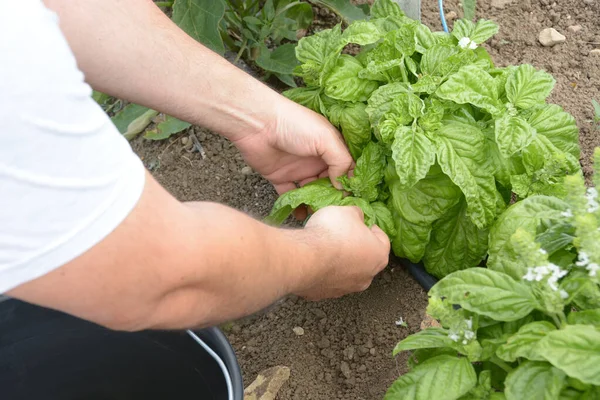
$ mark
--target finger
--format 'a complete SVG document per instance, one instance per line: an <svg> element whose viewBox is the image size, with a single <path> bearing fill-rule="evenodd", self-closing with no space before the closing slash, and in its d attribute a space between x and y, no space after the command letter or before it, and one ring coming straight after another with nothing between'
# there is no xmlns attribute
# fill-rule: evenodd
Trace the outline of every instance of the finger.
<svg viewBox="0 0 600 400"><path fill-rule="evenodd" d="M323 148L319 149L319 154L328 166L329 177L335 188L342 189L341 183L337 181L337 178L346 174L352 165L353 160L347 148L340 137L334 135L330 135L328 140L323 143Z"/></svg>
<svg viewBox="0 0 600 400"><path fill-rule="evenodd" d="M318 177L316 176L312 176L314 177L311 177L304 179L299 182L300 187L301 187L305 185L318 179Z"/></svg>
<svg viewBox="0 0 600 400"><path fill-rule="evenodd" d="M285 182L287 183L276 184L274 185L275 189L279 195L281 195L289 191L297 188L295 184L292 182Z"/></svg>
<svg viewBox="0 0 600 400"><path fill-rule="evenodd" d="M349 206L348 208L355 212L359 218L360 220L364 222L364 214L363 210L359 207L355 206Z"/></svg>
<svg viewBox="0 0 600 400"><path fill-rule="evenodd" d="M390 242L388 237L386 233L380 228L376 225L372 225L371 228L372 233L383 243L388 247L390 246Z"/></svg>

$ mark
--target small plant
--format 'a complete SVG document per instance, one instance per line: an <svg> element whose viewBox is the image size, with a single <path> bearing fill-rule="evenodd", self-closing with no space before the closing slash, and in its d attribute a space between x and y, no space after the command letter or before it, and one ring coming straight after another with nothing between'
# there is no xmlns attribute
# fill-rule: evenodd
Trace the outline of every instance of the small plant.
<svg viewBox="0 0 600 400"><path fill-rule="evenodd" d="M595 187L586 189L582 176L566 177L566 199L547 196L533 196L511 206L494 225L490 239L490 259L487 269L477 268L453 273L440 280L430 291L427 313L440 322L440 326L426 329L401 341L394 350L394 355L407 350L413 351L409 364L410 371L395 382L386 395L385 400L416 399L505 399L509 400L534 399L600 399L600 221L600 208ZM600 183L600 149L595 149L595 184Z"/></svg>
<svg viewBox="0 0 600 400"><path fill-rule="evenodd" d="M286 193L278 199L268 220L276 225L282 223L297 206L307 204L314 210L330 205L357 205L363 209L367 224L377 223L389 236L395 254L415 262L423 261L428 272L438 277L479 264L487 254L489 228L510 202L536 194L565 196L564 175L580 174L578 132L574 119L560 107L545 102L555 83L552 76L529 65L496 68L481 44L494 35L499 28L492 22L460 20L455 23L453 33L433 32L426 26L405 16L396 3L389 0L376 0L371 9L371 20L353 22L343 32L340 26L301 39L295 51L300 64L295 73L304 79L306 87L292 89L284 93L290 98L324 115L340 129L356 163L353 176L339 178L349 197L323 181ZM362 50L355 56L341 53L348 44L360 45Z"/></svg>

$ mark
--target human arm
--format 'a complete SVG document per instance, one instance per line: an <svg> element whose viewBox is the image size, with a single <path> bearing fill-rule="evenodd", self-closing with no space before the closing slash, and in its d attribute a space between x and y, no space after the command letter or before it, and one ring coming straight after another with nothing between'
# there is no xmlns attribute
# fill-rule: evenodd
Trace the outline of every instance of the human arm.
<svg viewBox="0 0 600 400"><path fill-rule="evenodd" d="M10 291L8 295L69 313L115 329L125 330L186 328L213 325L252 313L291 293L314 299L337 296L367 288L375 274L386 266L390 243L380 228L369 229L364 225L360 211L353 207L330 207L317 212L303 230L275 229L225 206L206 202L182 203L173 198L148 173L144 190L137 205L125 220L105 239L77 258L39 278L26 283Z"/></svg>
<svg viewBox="0 0 600 400"><path fill-rule="evenodd" d="M77 59L79 68L84 72L87 82L100 91L149 107L218 132L234 142L250 165L274 184L279 194L294 188L296 182L302 183L329 175L335 185L339 187L336 178L346 173L351 166L352 160L339 133L321 116L288 100L191 38L180 29L150 0L89 0L81 2L68 2L61 0L44 0L45 4L60 15L60 25Z"/></svg>

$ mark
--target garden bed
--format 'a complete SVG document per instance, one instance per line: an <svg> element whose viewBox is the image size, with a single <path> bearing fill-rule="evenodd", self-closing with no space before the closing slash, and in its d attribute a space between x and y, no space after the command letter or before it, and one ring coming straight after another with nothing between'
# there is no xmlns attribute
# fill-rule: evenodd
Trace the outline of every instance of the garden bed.
<svg viewBox="0 0 600 400"><path fill-rule="evenodd" d="M378 277L366 292L320 303L310 303L290 297L268 311L227 326L227 333L238 354L246 383L250 383L261 370L277 365L285 365L291 368L291 379L280 391L279 399L379 399L398 375L406 371L406 355L401 355L394 361L390 352L399 340L419 330L427 302L426 293L396 260L392 260L390 267ZM553 74L558 82L549 102L561 105L576 118L580 131L582 162L587 177L591 172L591 157L594 147L600 146L600 131L593 128L591 99L600 100L600 55L590 51L600 47L600 0L545 0L501 1L479 0L478 16L494 20L500 25L500 32L487 47L498 65L530 63ZM234 147L224 139L199 127L192 127L192 131L203 146L205 158L199 153L185 151L191 141L187 132L162 142L153 142L140 138L133 142L133 147L159 182L180 200L206 200L224 203L260 218L268 213L277 196L270 185L246 166ZM542 47L538 40L539 31L550 26L566 36L566 42L552 47ZM423 0L423 21L435 30L441 30L436 1ZM446 11L461 14L457 1L446 1ZM396 321L402 317L408 327L397 326ZM304 333L299 335L293 331L295 327L303 328ZM577 33L569 26L581 26ZM493 3L503 8L492 7Z"/></svg>

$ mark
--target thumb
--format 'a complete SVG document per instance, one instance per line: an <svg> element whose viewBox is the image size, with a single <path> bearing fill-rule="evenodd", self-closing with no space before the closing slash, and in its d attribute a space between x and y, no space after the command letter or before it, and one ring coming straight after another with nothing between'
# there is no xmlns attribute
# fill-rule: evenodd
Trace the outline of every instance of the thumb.
<svg viewBox="0 0 600 400"><path fill-rule="evenodd" d="M380 241L386 245L386 247L390 247L390 241L386 233L380 228L376 225L372 225L370 229L371 229L371 231Z"/></svg>
<svg viewBox="0 0 600 400"><path fill-rule="evenodd" d="M336 131L336 134L329 135L329 139L324 142L322 148L319 152L322 159L328 166L328 172L331 182L336 188L341 189L341 185L337 180L338 177L346 175L352 165L353 160L344 142Z"/></svg>

